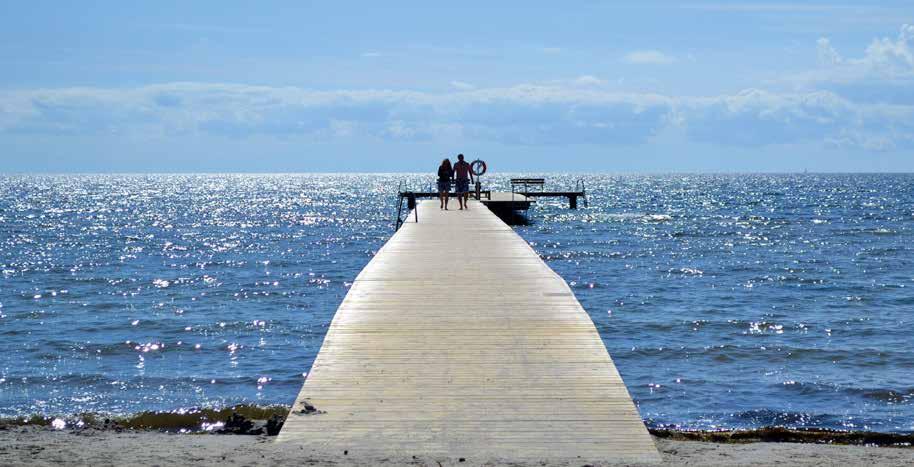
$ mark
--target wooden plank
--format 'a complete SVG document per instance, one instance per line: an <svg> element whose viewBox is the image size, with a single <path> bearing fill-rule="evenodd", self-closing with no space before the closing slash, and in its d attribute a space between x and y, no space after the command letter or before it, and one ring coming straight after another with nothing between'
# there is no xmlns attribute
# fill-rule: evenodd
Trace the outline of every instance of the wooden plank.
<svg viewBox="0 0 914 467"><path fill-rule="evenodd" d="M594 325L565 282L547 266L521 237L478 202L470 201L470 210L439 211L437 201L419 202L419 224L411 219L394 235L357 277L335 315L314 365L278 438L278 443L299 443L305 452L327 455L347 453L355 458L437 456L446 459L465 458L474 462L522 460L593 462L659 462L659 455ZM314 414L300 414L305 402L321 412Z"/></svg>

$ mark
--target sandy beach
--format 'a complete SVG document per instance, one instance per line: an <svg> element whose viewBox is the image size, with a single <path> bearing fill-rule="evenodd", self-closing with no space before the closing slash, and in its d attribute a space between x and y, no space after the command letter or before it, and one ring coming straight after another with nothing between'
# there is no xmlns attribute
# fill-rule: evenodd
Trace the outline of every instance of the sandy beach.
<svg viewBox="0 0 914 467"><path fill-rule="evenodd" d="M343 455L332 457L314 457L307 454L307 447L291 445L277 445L272 437L201 434L178 434L153 431L71 430L55 430L39 427L9 427L0 431L0 465L92 465L96 466L137 465L241 466L252 465L406 465L427 466L450 465L556 465L535 461L526 463L469 458L462 462L457 459L417 457L380 459ZM880 465L891 466L914 465L914 449L791 443L765 443L727 444L654 438L666 465ZM585 465L579 461L569 461L561 465Z"/></svg>

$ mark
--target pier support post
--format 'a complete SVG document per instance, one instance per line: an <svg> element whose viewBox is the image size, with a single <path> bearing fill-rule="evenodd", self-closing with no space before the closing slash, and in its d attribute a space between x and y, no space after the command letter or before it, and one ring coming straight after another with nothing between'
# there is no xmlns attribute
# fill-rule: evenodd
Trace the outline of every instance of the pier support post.
<svg viewBox="0 0 914 467"><path fill-rule="evenodd" d="M573 196L569 196L569 205L570 209L577 209L577 202L578 200L576 195L571 195Z"/></svg>
<svg viewBox="0 0 914 467"><path fill-rule="evenodd" d="M415 193L410 192L407 196L407 207L409 210L413 210L415 218L415 222L419 223L418 222L418 218L417 199Z"/></svg>

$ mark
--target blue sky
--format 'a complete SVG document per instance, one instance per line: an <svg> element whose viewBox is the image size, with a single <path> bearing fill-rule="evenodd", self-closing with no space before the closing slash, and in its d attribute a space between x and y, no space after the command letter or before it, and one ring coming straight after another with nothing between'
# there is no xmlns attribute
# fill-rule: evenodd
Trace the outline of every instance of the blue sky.
<svg viewBox="0 0 914 467"><path fill-rule="evenodd" d="M642 172L817 171L914 171L914 2L564 2L373 2L168 2L32 2L3 1L0 12L0 172L421 171L458 152L486 159L493 170Z"/></svg>

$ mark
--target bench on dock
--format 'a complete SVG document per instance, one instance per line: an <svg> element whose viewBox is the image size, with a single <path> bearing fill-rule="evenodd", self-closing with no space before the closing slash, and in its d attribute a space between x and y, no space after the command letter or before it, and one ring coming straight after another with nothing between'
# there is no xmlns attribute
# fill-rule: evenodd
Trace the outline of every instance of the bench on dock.
<svg viewBox="0 0 914 467"><path fill-rule="evenodd" d="M512 192L521 193L528 193L530 187L539 187L540 191L542 191L545 184L545 178L511 178L510 181L512 188ZM523 187L523 191L518 191L518 187Z"/></svg>
<svg viewBox="0 0 914 467"><path fill-rule="evenodd" d="M563 197L567 198L571 209L577 209L578 205L578 197L583 198L586 203L586 194L583 179L579 179L576 183L575 191L545 191L545 178L510 178L512 197L515 193L523 195L527 198L554 197ZM530 187L539 189L531 192Z"/></svg>

